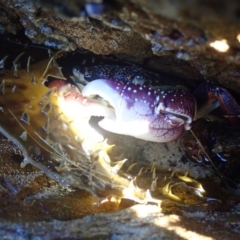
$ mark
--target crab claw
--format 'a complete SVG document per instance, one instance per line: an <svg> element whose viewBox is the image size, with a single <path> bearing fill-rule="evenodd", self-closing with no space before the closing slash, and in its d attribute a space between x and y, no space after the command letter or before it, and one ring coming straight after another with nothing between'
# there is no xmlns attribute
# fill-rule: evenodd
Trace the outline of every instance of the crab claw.
<svg viewBox="0 0 240 240"><path fill-rule="evenodd" d="M108 101L115 111L115 118L110 118L106 117L98 124L104 129L112 132L131 136L149 141L160 142L167 142L177 138L186 130L190 129L192 120L195 114L195 101L191 94L182 89L170 90L155 90L146 86L135 84L130 82L126 84L113 80L97 79L89 83L83 88L82 95L85 97L89 97L92 95L98 95ZM93 111L91 115L95 115Z"/></svg>
<svg viewBox="0 0 240 240"><path fill-rule="evenodd" d="M93 115L93 111L95 116L101 116L109 118L115 118L115 114L113 110L105 106L100 104L93 100L84 98L78 88L74 85L72 85L63 80L56 79L47 86L50 88L55 88L58 90L58 94L63 96L62 97L62 106L65 102L67 105L64 111L66 114L66 111L69 116L73 115L72 118L75 118L75 115L78 113L79 118L90 118L91 115Z"/></svg>

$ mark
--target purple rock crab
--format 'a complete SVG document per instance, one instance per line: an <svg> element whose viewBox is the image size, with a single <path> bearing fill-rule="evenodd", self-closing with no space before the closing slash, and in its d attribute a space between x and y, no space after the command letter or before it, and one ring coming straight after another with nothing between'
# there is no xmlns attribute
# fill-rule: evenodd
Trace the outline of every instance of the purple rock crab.
<svg viewBox="0 0 240 240"><path fill-rule="evenodd" d="M123 73L121 67L116 65L103 65L98 68L94 67L84 68L82 74L78 69L74 68L74 75L87 84L82 90L82 96L88 99L98 95L109 104L104 109L103 105L94 103L91 109L91 103L88 107L91 116L97 115L104 116L104 119L98 124L103 128L108 131L120 134L128 135L148 141L159 142L166 142L171 141L181 136L185 130L191 129L192 122L197 119L207 114L220 106L223 115L233 124L238 127L240 107L237 102L227 90L216 83L203 83L193 95L184 87L179 85L173 86L169 83L162 83L161 76L153 81L149 80L148 72L140 68L129 66L124 69L127 73ZM132 70L132 75L127 74ZM101 111L97 111L101 107Z"/></svg>
<svg viewBox="0 0 240 240"><path fill-rule="evenodd" d="M0 83L0 131L21 149L25 158L21 166L30 163L39 168L52 178L60 182L84 189L96 196L101 197L116 196L122 198L128 198L141 202L146 202L150 201L159 203L163 198L171 199L181 204L185 204L184 200L171 192L173 188L180 186L204 200L204 190L200 182L188 176L175 172L166 172L162 173L158 166L145 163L133 163L126 171L122 171L122 167L127 160L114 161L109 157L108 152L112 147L89 125L90 116L99 115L106 118L99 125L111 131L132 136L150 141L165 142L176 139L186 130L190 129L196 110L196 102L194 96L185 89L179 86L171 87L160 87L151 81L158 76L135 66L100 66L87 69L83 74L74 69L73 81L67 81L56 62L57 54L44 61L31 65L29 58L26 69L19 69L19 59L24 54L20 54L13 62L13 70L4 69L5 58L1 61L2 67ZM221 106L225 105L223 99L229 101L235 101L225 89L215 89L214 102L217 98ZM228 115L233 115L236 120L239 109L239 105L235 112L228 112L228 108L224 108ZM144 187L138 187L138 179L144 179ZM91 82L84 86L90 78L93 78ZM97 74L96 78L90 74ZM213 104L214 108L219 104Z"/></svg>

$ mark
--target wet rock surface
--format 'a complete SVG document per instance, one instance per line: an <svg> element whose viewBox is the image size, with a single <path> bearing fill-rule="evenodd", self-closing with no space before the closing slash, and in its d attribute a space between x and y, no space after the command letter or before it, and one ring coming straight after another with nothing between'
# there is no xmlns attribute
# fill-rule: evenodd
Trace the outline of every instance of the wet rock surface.
<svg viewBox="0 0 240 240"><path fill-rule="evenodd" d="M73 189L64 185L62 185L50 179L42 172L30 165L23 168L19 167L23 159L20 150L5 138L1 136L0 144L1 154L0 160L1 164L0 177L1 180L0 191L1 204L0 213L1 218L7 221L18 222L47 221L55 219L64 220L79 218L95 212L110 211L114 211L118 209L117 205L115 203L101 204L99 200L93 197L88 193L79 189Z"/></svg>
<svg viewBox="0 0 240 240"><path fill-rule="evenodd" d="M228 4L224 1L208 3L200 1L190 4L184 1L171 3L167 1L148 1L148 3L136 1L115 1L110 4L100 1L95 2L74 1L66 2L50 1L9 1L1 0L2 19L1 24L2 33L16 33L22 30L32 42L58 49L69 51L79 48L87 49L97 54L105 55L113 54L123 59L140 63L144 61L144 65L176 76L192 80L214 78L224 85L235 91L239 90L238 71L239 55L239 43L238 39L239 29L238 21L239 1L232 1Z"/></svg>
<svg viewBox="0 0 240 240"><path fill-rule="evenodd" d="M198 82L204 79L217 80L238 95L240 91L239 70L239 14L240 6L238 1L227 2L223 1L198 1L191 3L184 1L121 1L108 2L96 1L34 1L0 0L0 32L3 37L26 45L26 40L22 41L17 36L24 34L29 40L28 44L42 44L47 47L66 51L81 50L85 49L99 55L113 55L122 60L142 64L146 67L190 81ZM115 202L108 201L101 203L86 192L61 185L46 177L43 173L29 165L24 169L19 168L22 158L20 150L6 139L1 137L0 148L1 152L0 187L0 233L7 239L31 239L38 236L44 239L80 238L85 239L192 239L216 239L221 235L221 239L238 239L240 229L239 190L227 193L222 203L216 201L189 207L178 206L172 203L163 203L162 208L162 213L156 205L145 205L126 208L133 205L133 201L124 201L119 205ZM234 143L233 165L227 165L227 173L231 175L231 169L239 166L236 159L239 147L238 136L231 140L229 145L226 144L228 136L221 137L215 132L213 138L223 140L223 144L215 144L213 155L219 152L219 148L225 148L224 154L229 156L229 151ZM150 157L149 161L154 161L156 148L152 146L144 151L145 157ZM226 52L222 52L212 46L216 40L223 41L223 47L230 47ZM131 141L113 137L113 142L125 142L125 148L131 146ZM142 153L129 151L129 158L138 156ZM173 167L175 163L169 159L169 166ZM141 149L144 144L140 142L137 149ZM200 170L205 169L208 176L209 169L204 167ZM121 147L115 151L120 155ZM238 174L234 171L234 178Z"/></svg>
<svg viewBox="0 0 240 240"><path fill-rule="evenodd" d="M30 239L38 237L42 239L51 239L55 238L60 239L111 239L124 239L128 238L137 239L215 239L221 234L222 239L238 239L239 223L239 214L234 211L234 209L226 214L221 212L207 213L205 208L192 212L183 210L177 214L165 214L159 213L159 209L157 206L145 205L136 205L136 206L114 213L101 213L88 216L81 219L65 221L60 221L54 220L50 222L16 223L9 224L3 221L0 224L0 233L7 239Z"/></svg>

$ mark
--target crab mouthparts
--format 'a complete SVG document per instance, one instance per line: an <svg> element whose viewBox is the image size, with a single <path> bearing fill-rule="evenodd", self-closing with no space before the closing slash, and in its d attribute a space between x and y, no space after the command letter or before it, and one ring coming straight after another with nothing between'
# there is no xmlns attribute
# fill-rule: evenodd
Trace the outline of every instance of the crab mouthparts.
<svg viewBox="0 0 240 240"><path fill-rule="evenodd" d="M100 116L115 120L116 119L115 110L119 101L121 100L120 97L119 92L115 90L108 84L104 84L105 80L100 80L100 79L89 83L83 88L82 92L82 96L86 98L88 102L87 105L87 112L92 116ZM96 99L96 95L97 97L98 95L97 100Z"/></svg>
<svg viewBox="0 0 240 240"><path fill-rule="evenodd" d="M85 108L83 109L85 110L81 110L83 114L87 117L93 116L100 117L104 117L112 119L116 118L114 111L114 109L103 99L98 97L97 99L90 97L92 98L84 98L80 93L76 93L70 92L65 96L66 103L72 103L67 105L76 110L73 111L79 111L80 105Z"/></svg>

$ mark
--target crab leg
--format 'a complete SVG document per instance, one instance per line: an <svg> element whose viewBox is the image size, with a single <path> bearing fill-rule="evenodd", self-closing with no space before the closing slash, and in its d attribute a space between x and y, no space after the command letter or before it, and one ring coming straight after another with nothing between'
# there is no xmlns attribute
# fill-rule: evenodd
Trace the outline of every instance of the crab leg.
<svg viewBox="0 0 240 240"><path fill-rule="evenodd" d="M229 92L229 91L224 88L218 84L216 83L212 83L208 82L203 84L198 88L194 94L197 104L198 112L197 110L196 118L200 118L206 115L218 107L220 107L223 116L235 127L239 128L240 118L240 106L236 100L234 98Z"/></svg>

